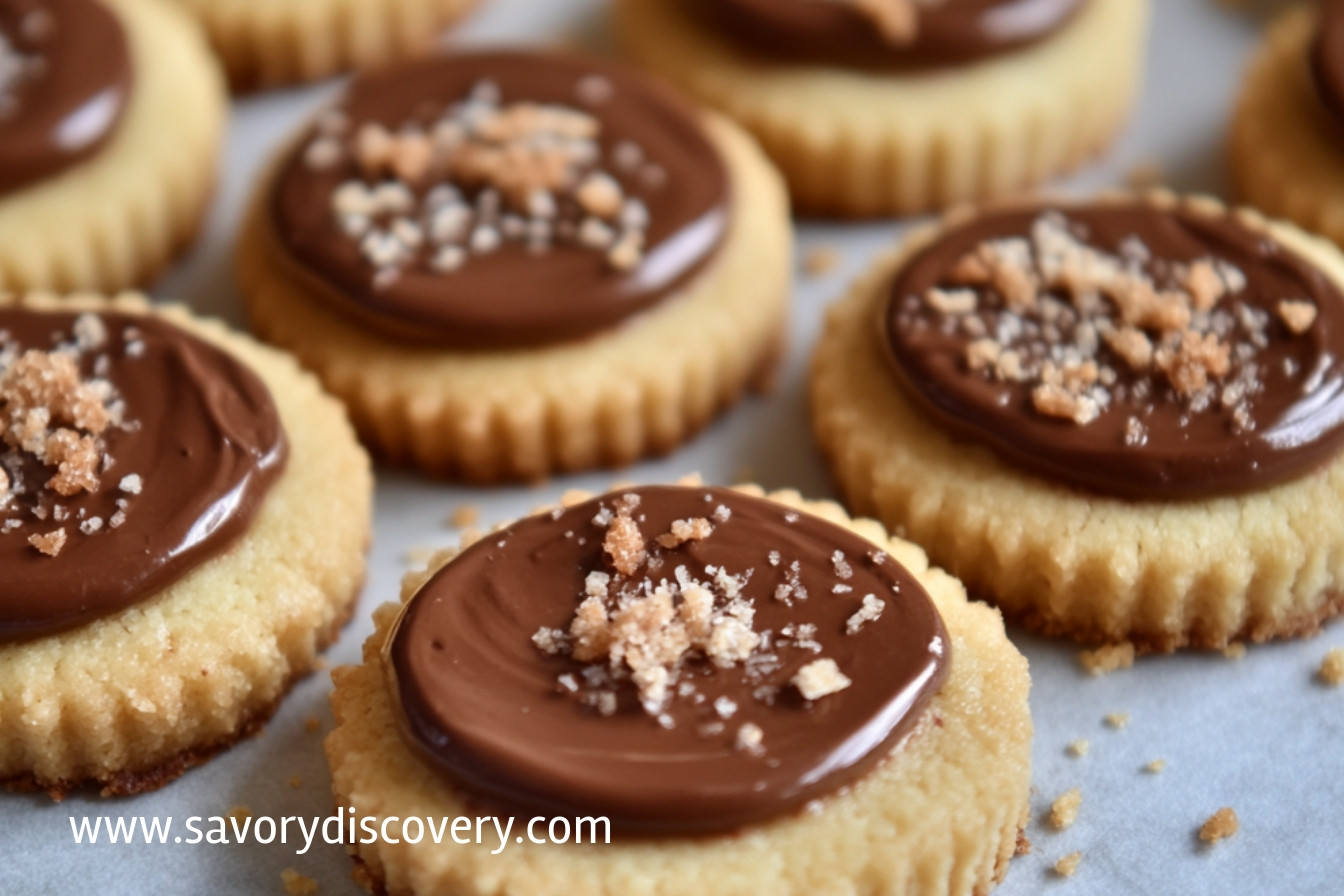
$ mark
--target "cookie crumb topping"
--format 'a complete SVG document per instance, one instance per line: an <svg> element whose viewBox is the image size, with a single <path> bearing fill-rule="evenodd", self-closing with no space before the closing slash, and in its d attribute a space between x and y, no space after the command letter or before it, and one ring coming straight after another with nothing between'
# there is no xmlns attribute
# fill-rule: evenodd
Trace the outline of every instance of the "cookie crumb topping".
<svg viewBox="0 0 1344 896"><path fill-rule="evenodd" d="M26 539L40 553L55 558L75 530L88 537L123 524L127 504L118 501L118 512L106 521L98 517L73 519L61 500L99 491L109 485L104 474L112 464L105 437L114 429L135 426L125 419L125 407L112 382L82 373L82 368L98 369L107 365L105 325L96 314L83 314L75 320L70 337L49 350L23 348L0 331L0 536L35 528ZM128 494L140 494L142 478L133 473L122 478L118 487ZM53 529L51 523L66 523Z"/></svg>
<svg viewBox="0 0 1344 896"><path fill-rule="evenodd" d="M0 123L11 117L17 112L21 93L26 85L40 77L46 69L46 59L40 53L24 52L15 44L11 36L0 30ZM54 23L50 11L43 9L34 9L25 14L19 22L20 35L29 44L40 42L50 35Z"/></svg>
<svg viewBox="0 0 1344 896"><path fill-rule="evenodd" d="M581 598L566 629L542 627L531 636L535 646L546 654L570 657L586 666L579 672L558 675L557 689L606 716L618 710L617 688L625 681L634 686L642 710L665 729L676 725L668 711L674 700L704 708L706 720L698 729L703 737L725 734L724 722L739 713L738 701L706 693L700 663L721 669L742 668L757 703L773 706L781 690L767 680L788 662L787 653L805 652L814 655L788 682L806 702L819 701L853 684L832 658L815 656L822 651L816 625L801 622L784 625L777 631L757 631L755 601L744 592L756 569L732 570L713 565L697 565L684 553L691 544L713 539L720 528L734 524L729 508L717 505L710 516L673 520L666 531L647 539L640 528L640 496L629 492L602 504L590 523L602 530L602 568L586 572ZM789 595L773 594L780 601L805 600L799 561L782 558L777 550L762 551L762 559L785 568ZM846 627L846 635L855 635L881 615L886 602L867 593ZM737 749L753 755L765 753L762 728L745 721L732 734ZM854 571L841 550L829 558L837 587Z"/></svg>
<svg viewBox="0 0 1344 896"><path fill-rule="evenodd" d="M1185 264L1155 257L1138 237L1129 238L1114 253L1089 244L1082 227L1055 210L1037 216L1027 236L988 239L954 263L945 284L905 299L902 322L911 325L920 309L934 311L947 333L962 332L969 338L963 361L968 372L991 382L1022 384L1030 388L1031 408L1039 415L1087 427L1118 402L1176 401L1186 416L1222 413L1235 434L1255 428L1250 401L1264 389L1263 372L1275 327L1287 338L1304 338L1314 326L1318 310L1312 300L1288 295L1278 301L1276 318L1244 301L1249 279L1241 269L1223 257L1200 257ZM1148 442L1145 421L1138 415L1125 421L1124 444L1139 448Z"/></svg>
<svg viewBox="0 0 1344 896"><path fill-rule="evenodd" d="M342 232L355 243L373 272L374 286L388 286L409 269L447 274L512 242L539 254L561 245L601 252L610 271L629 271L642 263L651 216L645 200L665 186L665 174L639 144L626 140L604 143L601 119L591 110L611 100L615 87L607 78L591 75L575 82L575 105L505 102L497 85L487 79L477 83L465 98L429 120L413 119L393 128L372 121L355 126L340 111L326 114L303 151L303 163L313 170L329 170L352 161L360 176L342 182L330 196L331 209Z"/></svg>
<svg viewBox="0 0 1344 896"><path fill-rule="evenodd" d="M850 6L875 26L883 38L895 45L908 45L918 37L920 8L940 5L945 0L812 0L816 2L839 3Z"/></svg>

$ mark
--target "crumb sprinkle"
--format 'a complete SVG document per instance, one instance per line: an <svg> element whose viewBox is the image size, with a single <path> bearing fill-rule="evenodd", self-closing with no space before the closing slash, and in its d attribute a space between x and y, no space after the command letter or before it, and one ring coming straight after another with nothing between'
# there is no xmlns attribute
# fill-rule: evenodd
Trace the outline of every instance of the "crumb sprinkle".
<svg viewBox="0 0 1344 896"><path fill-rule="evenodd" d="M1104 645L1093 649L1080 651L1077 656L1078 661L1091 675L1099 677L1115 671L1132 667L1135 659L1135 650L1133 644L1127 642L1115 645Z"/></svg>
<svg viewBox="0 0 1344 896"><path fill-rule="evenodd" d="M1064 830L1073 825L1077 818L1082 802L1082 797L1080 789L1072 788L1055 799L1051 805L1049 816L1050 823L1057 830Z"/></svg>
<svg viewBox="0 0 1344 896"><path fill-rule="evenodd" d="M1322 682L1332 687L1337 687L1344 683L1344 648L1336 647L1329 650L1323 658L1317 671L1317 675Z"/></svg>
<svg viewBox="0 0 1344 896"><path fill-rule="evenodd" d="M1036 414L1086 427L1127 400L1147 404L1162 398L1180 405L1184 426L1196 415L1220 414L1235 434L1255 426L1252 403L1265 387L1262 357L1278 324L1288 339L1302 338L1316 323L1319 311L1311 300L1288 295L1274 305L1274 315L1246 303L1247 274L1223 257L1204 257L1181 263L1153 258L1147 246L1133 236L1112 252L1088 243L1077 223L1058 211L1047 211L1033 220L1028 235L985 240L950 266L948 279L918 295L906 296L899 312L902 327L940 326L945 334L965 334L964 364L969 373L988 381L1025 387ZM1122 438L1126 447L1142 447L1148 439L1142 419L1129 415Z"/></svg>
<svg viewBox="0 0 1344 896"><path fill-rule="evenodd" d="M1198 835L1201 841L1211 844L1215 844L1224 839L1230 838L1238 833L1240 825L1236 812L1231 807L1221 807L1201 825Z"/></svg>
<svg viewBox="0 0 1344 896"><path fill-rule="evenodd" d="M1082 856L1081 851L1075 851L1060 858L1054 866L1054 870L1060 877L1071 877L1078 870Z"/></svg>

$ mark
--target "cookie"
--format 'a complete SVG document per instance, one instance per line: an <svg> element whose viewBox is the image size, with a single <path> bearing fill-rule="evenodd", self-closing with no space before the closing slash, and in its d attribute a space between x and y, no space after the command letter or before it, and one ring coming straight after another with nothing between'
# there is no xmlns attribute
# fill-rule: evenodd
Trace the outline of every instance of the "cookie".
<svg viewBox="0 0 1344 896"><path fill-rule="evenodd" d="M0 293L33 289L115 291L152 279L195 237L212 193L225 114L225 94L219 70L193 22L161 0L7 0L0 4Z"/></svg>
<svg viewBox="0 0 1344 896"><path fill-rule="evenodd" d="M968 602L960 584L870 520L851 520L833 503L803 501L796 493L686 486L637 487L596 498L568 495L564 506L508 525L407 577L402 604L381 607L361 666L336 669L332 702L337 724L325 742L338 806L373 828L400 818L512 815L521 841L504 833L501 842L362 842L354 848L357 876L374 893L684 892L805 894L822 888L889 893L985 893L1004 875L1027 816L1031 735L1026 662L1007 640L995 610Z"/></svg>
<svg viewBox="0 0 1344 896"><path fill-rule="evenodd" d="M911 237L899 251L883 259L830 314L813 362L811 394L815 432L851 508L877 517L929 550L931 558L1012 617L1046 633L1159 650L1308 634L1344 605L1337 583L1344 574L1344 549L1335 520L1344 504L1339 355L1344 337L1344 258L1327 242L1245 210L1231 211L1213 200L1161 194L1103 197L1091 202L1030 203L956 215Z"/></svg>
<svg viewBox="0 0 1344 896"><path fill-rule="evenodd" d="M350 613L363 576L371 503L370 467L339 406L291 358L177 307L150 308L140 297L38 296L0 301L0 578L5 582L0 608L0 781L59 797L82 784L100 785L105 796L155 789L261 726L294 680L309 672Z"/></svg>
<svg viewBox="0 0 1344 896"><path fill-rule="evenodd" d="M673 449L748 390L768 385L787 327L792 245L785 194L777 176L747 136L721 118L704 115L643 76L606 62L535 52L457 53L357 78L346 95L285 152L258 192L237 250L238 277L256 332L295 353L348 406L361 437L382 457L432 474L480 482L541 477L553 472L617 465Z"/></svg>
<svg viewBox="0 0 1344 896"><path fill-rule="evenodd" d="M1344 246L1344 70L1340 62L1344 46L1344 7L1337 3L1301 4L1286 10L1273 22L1247 71L1233 117L1229 140L1229 164L1238 198L1272 216L1284 218Z"/></svg>
<svg viewBox="0 0 1344 896"><path fill-rule="evenodd" d="M474 9L479 0L256 0L175 0L199 20L223 63L232 86L239 90L263 88L328 77L349 69L382 65L432 50L444 31Z"/></svg>
<svg viewBox="0 0 1344 896"><path fill-rule="evenodd" d="M784 0L622 0L615 5L615 32L632 59L729 115L753 133L786 177L795 206L807 214L852 217L913 214L1018 191L1077 166L1106 147L1130 111L1140 76L1148 4L1139 0L1066 0L1046 5L1028 0L979 0L945 3Z"/></svg>

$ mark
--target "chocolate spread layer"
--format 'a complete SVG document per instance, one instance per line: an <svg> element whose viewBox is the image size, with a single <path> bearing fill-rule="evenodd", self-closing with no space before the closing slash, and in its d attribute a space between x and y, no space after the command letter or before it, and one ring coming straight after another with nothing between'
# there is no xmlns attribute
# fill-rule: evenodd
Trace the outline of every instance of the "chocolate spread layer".
<svg viewBox="0 0 1344 896"><path fill-rule="evenodd" d="M724 30L747 49L787 59L851 66L942 67L967 64L1027 47L1050 36L1067 23L1088 0L684 0L691 9ZM884 2L902 4L902 15L881 15Z"/></svg>
<svg viewBox="0 0 1344 896"><path fill-rule="evenodd" d="M714 256L726 232L730 192L725 164L705 132L700 114L649 78L609 62L537 52L490 51L455 53L355 78L345 96L313 126L281 166L270 204L276 239L299 273L317 293L374 329L403 340L463 349L520 347L580 339L614 327L687 285Z"/></svg>
<svg viewBox="0 0 1344 896"><path fill-rule="evenodd" d="M660 833L717 833L795 812L870 773L914 729L952 661L947 633L931 600L910 573L871 543L847 530L765 499L713 487L640 487L520 521L471 545L430 579L407 604L385 649L387 666L407 738L419 754L472 794L524 812L608 816L615 831Z"/></svg>
<svg viewBox="0 0 1344 896"><path fill-rule="evenodd" d="M12 308L0 308L0 424L5 428L0 460L0 641L53 634L117 612L149 597L230 547L247 529L285 463L288 445L272 398L259 378L227 353L155 316L112 313L83 315Z"/></svg>
<svg viewBox="0 0 1344 896"><path fill-rule="evenodd" d="M97 0L0 0L0 195L21 189L56 175L96 154L117 130L133 86L133 68L127 38L117 17Z"/></svg>
<svg viewBox="0 0 1344 896"><path fill-rule="evenodd" d="M1133 201L1115 204L1049 206L990 212L955 227L911 258L892 282L881 326L897 379L937 421L959 435L983 443L1014 464L1055 481L1133 498L1180 498L1239 493L1301 476L1338 455L1344 436L1344 298L1325 272L1237 216Z"/></svg>

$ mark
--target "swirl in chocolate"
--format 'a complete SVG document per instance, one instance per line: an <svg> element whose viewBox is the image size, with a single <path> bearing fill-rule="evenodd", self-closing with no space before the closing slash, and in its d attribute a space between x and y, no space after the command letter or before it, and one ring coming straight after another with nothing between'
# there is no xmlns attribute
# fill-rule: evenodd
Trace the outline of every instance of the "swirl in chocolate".
<svg viewBox="0 0 1344 896"><path fill-rule="evenodd" d="M962 65L1021 49L1049 37L1066 24L1088 0L682 0L749 50L792 60L854 66L936 67Z"/></svg>
<svg viewBox="0 0 1344 896"><path fill-rule="evenodd" d="M114 613L151 596L226 549L245 531L287 459L286 440L272 399L262 381L228 354L154 316L113 313L79 315L35 310L0 305L0 582L0 642L53 634Z"/></svg>
<svg viewBox="0 0 1344 896"><path fill-rule="evenodd" d="M0 0L0 195L20 189L56 175L96 154L111 137L120 121L132 87L132 65L126 36L115 15L96 0Z"/></svg>
<svg viewBox="0 0 1344 896"><path fill-rule="evenodd" d="M406 737L423 757L468 791L516 811L607 816L618 832L707 833L728 830L792 813L870 772L912 731L944 679L950 658L947 633L929 597L904 567L852 532L770 501L719 487L644 487L521 521L470 546L432 577L406 605L385 651Z"/></svg>
<svg viewBox="0 0 1344 896"><path fill-rule="evenodd" d="M357 78L341 102L323 117L283 164L270 202L275 237L298 275L340 307L393 338L465 349L529 346L583 338L611 328L681 288L713 257L725 233L729 195L726 169L695 111L643 76L605 62L532 52L473 52L448 55Z"/></svg>
<svg viewBox="0 0 1344 896"><path fill-rule="evenodd" d="M881 328L900 382L943 426L991 447L1009 461L1048 478L1101 492L1139 498L1184 498L1244 492L1294 478L1335 457L1344 443L1344 296L1327 275L1255 226L1228 212L1135 200L1098 204L994 211L954 226L909 259L890 287Z"/></svg>
<svg viewBox="0 0 1344 896"><path fill-rule="evenodd" d="M1323 0L1319 4L1317 29L1310 50L1309 62L1317 94L1334 126L1333 131L1338 139L1344 142L1344 3L1339 0Z"/></svg>

